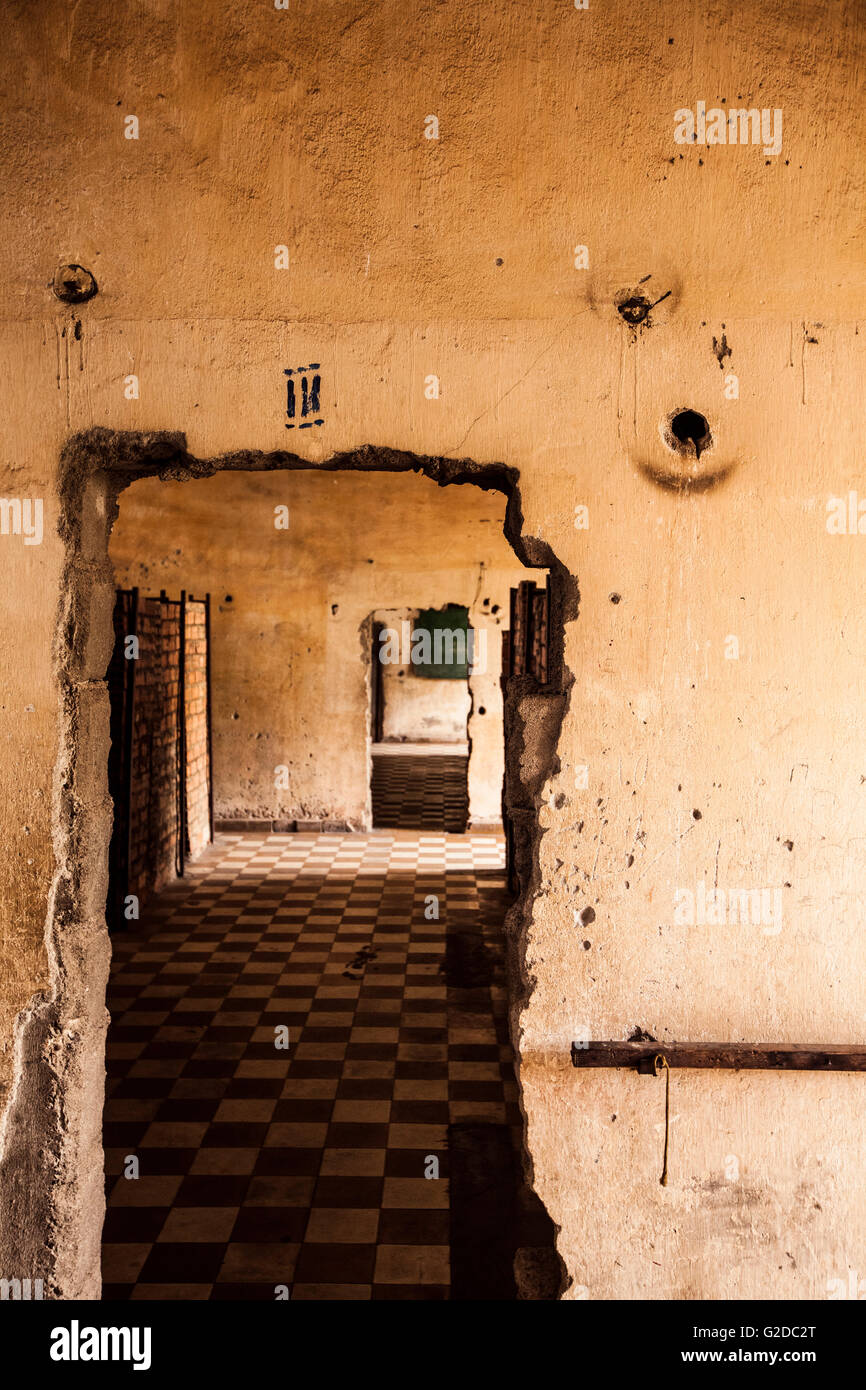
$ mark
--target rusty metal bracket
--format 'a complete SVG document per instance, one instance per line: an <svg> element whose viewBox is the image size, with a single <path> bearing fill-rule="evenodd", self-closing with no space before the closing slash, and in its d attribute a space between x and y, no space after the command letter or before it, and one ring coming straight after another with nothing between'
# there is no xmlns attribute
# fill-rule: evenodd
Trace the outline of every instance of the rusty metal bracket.
<svg viewBox="0 0 866 1390"><path fill-rule="evenodd" d="M663 1058L669 1068L732 1069L777 1069L801 1071L866 1071L866 1046L803 1044L750 1044L669 1042L641 1041L572 1042L571 1061L576 1068L634 1068L643 1075L656 1075L655 1058Z"/></svg>

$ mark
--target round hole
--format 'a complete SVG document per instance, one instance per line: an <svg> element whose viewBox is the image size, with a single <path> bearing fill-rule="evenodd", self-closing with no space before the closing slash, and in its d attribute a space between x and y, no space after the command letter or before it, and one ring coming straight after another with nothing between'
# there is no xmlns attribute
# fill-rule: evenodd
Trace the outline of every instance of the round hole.
<svg viewBox="0 0 866 1390"><path fill-rule="evenodd" d="M643 323L647 318L653 306L650 300L642 295L633 295L617 304L617 311L626 323L633 326Z"/></svg>
<svg viewBox="0 0 866 1390"><path fill-rule="evenodd" d="M712 445L712 438L708 422L702 414L692 409L684 409L675 413L669 420L669 446L677 451L694 452L696 458L700 459L700 454Z"/></svg>

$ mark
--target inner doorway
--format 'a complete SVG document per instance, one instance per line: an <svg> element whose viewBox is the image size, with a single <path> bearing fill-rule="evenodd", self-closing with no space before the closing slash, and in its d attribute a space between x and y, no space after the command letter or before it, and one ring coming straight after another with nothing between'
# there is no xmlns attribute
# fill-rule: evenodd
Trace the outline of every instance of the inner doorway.
<svg viewBox="0 0 866 1390"><path fill-rule="evenodd" d="M473 702L469 686L475 631L470 626L467 606L449 603L440 609L405 609L374 613L371 683L372 781L373 828L435 830L461 834L466 830L469 812L468 785L469 738L467 726Z"/></svg>

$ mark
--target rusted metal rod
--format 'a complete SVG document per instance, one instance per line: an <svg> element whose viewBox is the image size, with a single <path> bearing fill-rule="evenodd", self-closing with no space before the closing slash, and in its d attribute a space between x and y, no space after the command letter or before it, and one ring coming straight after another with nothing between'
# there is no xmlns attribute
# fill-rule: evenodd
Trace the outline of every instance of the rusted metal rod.
<svg viewBox="0 0 866 1390"><path fill-rule="evenodd" d="M669 1068L734 1069L773 1069L823 1071L866 1071L866 1045L692 1043L688 1042L667 1043L643 1040L628 1041L574 1042L570 1051L574 1067L595 1068L636 1068L640 1074L655 1074L655 1058L664 1058Z"/></svg>

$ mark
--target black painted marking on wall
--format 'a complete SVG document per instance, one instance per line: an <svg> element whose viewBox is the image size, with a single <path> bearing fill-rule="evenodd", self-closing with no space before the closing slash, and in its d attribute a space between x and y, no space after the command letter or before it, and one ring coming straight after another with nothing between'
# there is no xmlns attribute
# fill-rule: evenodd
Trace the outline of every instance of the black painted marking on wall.
<svg viewBox="0 0 866 1390"><path fill-rule="evenodd" d="M305 366L283 369L286 379L286 428L309 428L314 425L320 426L325 423L319 414L321 410L320 397L321 387L320 364L316 361ZM300 393L300 405L299 407L295 384L295 377L299 379ZM302 423L296 424L296 418L299 413ZM304 418L311 415L318 417L311 420ZM306 373L316 373L311 379Z"/></svg>

